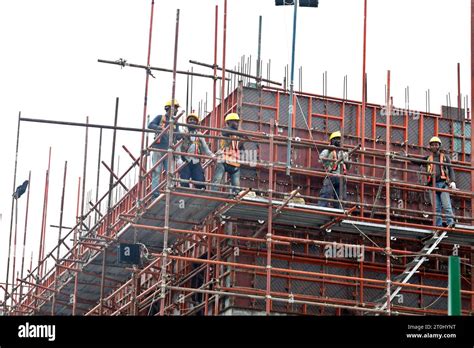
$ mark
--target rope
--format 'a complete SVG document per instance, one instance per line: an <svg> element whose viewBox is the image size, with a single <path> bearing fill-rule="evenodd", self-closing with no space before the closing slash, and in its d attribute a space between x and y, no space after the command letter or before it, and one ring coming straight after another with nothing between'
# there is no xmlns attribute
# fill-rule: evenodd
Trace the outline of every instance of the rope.
<svg viewBox="0 0 474 348"><path fill-rule="evenodd" d="M422 309L427 309L434 305L446 292L446 291L447 290L443 291L444 292L440 294L438 298L435 299L432 303Z"/></svg>

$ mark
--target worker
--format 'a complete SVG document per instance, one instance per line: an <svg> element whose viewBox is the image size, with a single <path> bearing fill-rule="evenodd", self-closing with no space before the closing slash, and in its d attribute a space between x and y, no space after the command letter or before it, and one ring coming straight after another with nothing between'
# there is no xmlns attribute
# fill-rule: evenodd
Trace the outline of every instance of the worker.
<svg viewBox="0 0 474 348"><path fill-rule="evenodd" d="M324 149L320 154L319 159L323 164L325 171L332 174L344 174L350 169L350 165L348 162L350 157L347 151L335 148L341 148L341 131L336 131L331 133L329 138L330 144L333 148L329 149ZM346 200L346 195L347 187L345 178L336 176L326 175L323 182L323 185L320 192L320 198L329 199ZM317 206L326 207L331 203L327 200L319 200ZM342 203L335 206L343 209Z"/></svg>
<svg viewBox="0 0 474 348"><path fill-rule="evenodd" d="M155 130L155 140L152 145L152 148L163 150L167 150L169 146L169 133L167 132L161 136L160 140L156 140L156 138L167 125L166 123L170 121L171 113L177 120L184 112L183 110L177 117L178 110L180 106L179 102L176 100L171 100L166 102L164 107L165 111L165 115L158 115L148 124L148 128ZM152 175L151 191L153 192L152 197L156 199L159 195L157 188L159 186L161 171L164 170L166 174L168 167L168 163L167 158L164 158L158 166L153 170ZM152 166L159 161L167 154L164 152L152 151ZM180 138L179 126L175 125L174 130L174 141L170 144L175 144ZM175 107L173 111L171 110L172 106Z"/></svg>
<svg viewBox="0 0 474 348"><path fill-rule="evenodd" d="M190 156L180 156L184 162L184 166L180 169L180 178L184 180L192 179L194 181L204 182L205 180L204 171L201 164L201 159L197 157L193 157L192 154L199 155L204 154L214 158L215 156L210 150L204 138L198 135L203 135L194 127L199 124L199 116L194 113L190 113L186 118L188 132L183 134L183 141L178 150L180 152L190 153ZM204 189L207 187L203 184L196 184L195 187L199 189ZM181 186L185 187L189 187L189 183L181 183Z"/></svg>
<svg viewBox="0 0 474 348"><path fill-rule="evenodd" d="M431 154L423 159L425 161L442 163L444 164L428 163L422 162L408 155L407 156L412 163L426 165L426 168L428 176L426 184L428 186L443 189L449 188L455 190L456 190L455 175L453 168L450 166L451 160L449 156L441 149L442 143L439 137L434 136L430 139L429 143ZM435 191L435 204L436 214L435 225L440 227L442 226L452 228L456 227L455 226L454 216L449 192L443 192ZM443 223L442 214L443 209L446 216L446 223ZM431 203L433 206L433 195L430 191L430 197Z"/></svg>
<svg viewBox="0 0 474 348"><path fill-rule="evenodd" d="M237 195L240 185L240 150L243 150L244 137L226 132L229 131L238 131L240 120L238 113L229 113L225 118L226 127L222 131L222 136L227 137L227 139L221 139L220 141L218 153L219 157L214 176L212 180L212 184L220 184L224 175L226 172L230 175L232 188L232 192ZM218 186L212 186L212 190L218 190Z"/></svg>

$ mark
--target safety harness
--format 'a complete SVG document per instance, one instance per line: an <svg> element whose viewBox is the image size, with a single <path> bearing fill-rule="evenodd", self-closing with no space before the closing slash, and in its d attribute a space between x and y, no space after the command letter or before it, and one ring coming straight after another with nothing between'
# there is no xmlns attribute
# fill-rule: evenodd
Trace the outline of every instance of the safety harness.
<svg viewBox="0 0 474 348"><path fill-rule="evenodd" d="M223 150L223 154L225 162L226 163L232 166L236 167L240 167L239 159L240 159L239 145L239 141L238 140L226 139L222 139L220 143L220 149ZM235 136L231 136L231 138L236 138Z"/></svg>
<svg viewBox="0 0 474 348"><path fill-rule="evenodd" d="M435 164L431 163L428 163L427 166L428 180L428 184L432 184L432 179L434 176L434 168ZM441 173L440 178L445 181L449 181L449 178L445 170L445 166L441 165L440 164ZM439 162L441 163L445 163L445 155L441 152L440 155ZM433 154L428 157L428 161L433 162L434 158Z"/></svg>

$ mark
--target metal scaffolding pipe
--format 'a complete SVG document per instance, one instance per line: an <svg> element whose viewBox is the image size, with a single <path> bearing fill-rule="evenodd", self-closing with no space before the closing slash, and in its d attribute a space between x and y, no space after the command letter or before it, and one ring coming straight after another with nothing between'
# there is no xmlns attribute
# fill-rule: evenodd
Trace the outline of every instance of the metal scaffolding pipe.
<svg viewBox="0 0 474 348"><path fill-rule="evenodd" d="M81 214L80 216L81 220L81 224L84 225L85 217L84 218L85 198L86 177L87 171L87 166L88 144L88 137L89 129L88 125L89 121L89 117L87 115L86 120L85 138L84 147L84 156L83 167L82 188L81 209ZM81 237L82 235L82 225L81 227Z"/></svg>
<svg viewBox="0 0 474 348"><path fill-rule="evenodd" d="M56 264L56 269L55 278L54 282L55 290L58 290L58 276L59 278L58 266L60 255L61 236L63 223L64 202L65 196L65 191L67 172L67 161L65 161L64 169L63 182L61 198L60 209L60 217L59 222L58 241L57 247ZM56 294L54 294L53 297L51 309L51 315L55 316L55 310Z"/></svg>
<svg viewBox="0 0 474 348"><path fill-rule="evenodd" d="M217 125L224 125L224 116L226 111L225 98L225 90L226 58L226 48L227 26L227 0L224 0L224 4L223 25L223 34L222 57L222 67L221 90L221 100L220 119Z"/></svg>
<svg viewBox="0 0 474 348"><path fill-rule="evenodd" d="M151 74L149 69L150 65L151 51L153 27L154 9L154 0L151 0L151 8L148 41L147 64L147 68L145 71L145 84L144 101L142 123L141 142L140 149L141 151L139 159L139 166L138 189L138 193L137 198L139 202L145 194L145 174L146 170L144 170L146 159L147 158L144 152L145 148L145 140L146 118L148 102L148 97L149 77Z"/></svg>
<svg viewBox="0 0 474 348"><path fill-rule="evenodd" d="M130 67L146 69L148 71L155 70L153 71L158 71L169 72L173 73L174 70L164 68L148 66L140 65L139 64L127 63L126 60L121 59L117 61L113 61L101 59L97 59L99 63L104 63L116 65L119 65L123 67ZM205 74L197 73L186 71L176 70L176 74L180 74L187 75L202 77L214 79L214 76ZM220 79L220 76L216 78Z"/></svg>
<svg viewBox="0 0 474 348"><path fill-rule="evenodd" d="M111 168L103 161L101 161L102 165L107 169L112 177L115 178L118 183L128 192L129 190L118 176L114 173L112 168ZM108 196L111 197L111 195ZM113 164L112 165L113 167Z"/></svg>
<svg viewBox="0 0 474 348"><path fill-rule="evenodd" d="M17 241L18 221L18 197L16 198L15 211L14 233L13 250L13 255L12 276L12 283L11 281L12 287L11 295L12 303L12 307L13 305L13 299L15 296L16 283L15 278L16 258L17 245Z"/></svg>
<svg viewBox="0 0 474 348"><path fill-rule="evenodd" d="M8 291L9 273L10 268L11 248L12 238L13 218L15 203L15 199L13 195L12 195L11 214L10 226L9 239L8 250L7 265L5 285L4 301L3 306L4 304L4 313L7 313L7 300L9 295ZM20 131L20 126L21 110L18 115L17 132L16 142L15 159L14 171L13 186L12 193L15 192L16 186L17 167L18 161L18 154ZM13 283L12 286L13 289Z"/></svg>
<svg viewBox="0 0 474 348"><path fill-rule="evenodd" d="M78 259L78 244L77 244L79 236L78 235L78 228L81 228L81 219L79 216L80 191L81 185L81 179L79 176L78 181L77 197L76 208L76 219L77 223L73 230L74 231L73 240L73 249L71 253L74 259ZM78 279L78 275L76 272L74 275L74 286L73 297L72 316L76 316L77 302Z"/></svg>
<svg viewBox="0 0 474 348"><path fill-rule="evenodd" d="M391 181L390 174L390 142L386 141L386 172L385 182L386 202L385 200L386 208L386 281L386 297L387 295L386 304L387 314L391 315L391 259L392 254L391 247L391 231L390 226L391 222L390 217L391 202L390 193L390 185ZM388 112L386 116L386 139L391 139L391 130L390 126L391 122L391 111L392 105L390 95L390 69L387 73L387 108Z"/></svg>
<svg viewBox="0 0 474 348"><path fill-rule="evenodd" d="M108 230L111 223L110 218L112 206L112 201L113 179L114 178L113 174L115 159L116 135L116 130L115 128L113 135L112 143L110 176L109 177L109 185L108 198L107 213L105 221ZM103 250L104 254L102 258L101 276L100 287L100 299L99 301L100 305L99 312L102 316L103 304L104 293L105 277L106 268L107 250L107 246L105 246ZM115 105L114 126L115 127L117 126L118 118L119 103L119 99L117 96Z"/></svg>
<svg viewBox="0 0 474 348"><path fill-rule="evenodd" d="M21 268L20 279L23 279L24 271L24 265L26 248L27 232L28 219L29 209L29 199L30 195L31 179L31 171L30 169L28 179L27 198L25 215L24 228L23 244L22 251L22 261ZM23 286L20 286L20 293L19 300L20 302L23 296Z"/></svg>
<svg viewBox="0 0 474 348"><path fill-rule="evenodd" d="M129 127L115 126L104 125L98 124L92 124L75 122L71 122L51 120L42 119L26 118L20 118L21 121L37 123L53 124L58 125L73 126L93 128L116 130L126 131L154 133L155 131L153 130Z"/></svg>
<svg viewBox="0 0 474 348"><path fill-rule="evenodd" d="M326 302L318 302L306 301L288 298L283 298L275 296L271 296L272 300L275 301L287 303L303 304L333 308L344 308L358 311L378 313L383 313L383 311L378 310L365 307L352 306L344 305L340 305L330 304ZM243 297L247 298L264 300L267 297L260 295L247 294L236 292L237 288L232 288L233 292L228 291L226 290L222 291L188 288L183 287L169 286L171 290L185 291L189 291L203 293L226 296ZM396 314L402 314L401 312Z"/></svg>
<svg viewBox="0 0 474 348"><path fill-rule="evenodd" d="M326 278L357 281L358 282L362 281L375 284L386 285L386 281L376 279L353 276L347 276L335 274L317 272L305 271L294 269L288 269L272 267L273 271L276 272L300 275L304 275L318 277L325 279ZM168 258L172 259L198 263L206 263L237 268L265 271L267 267L253 264L238 263L223 261L218 261L173 255L168 255ZM417 284L404 283L398 282L392 282L393 285L404 287L424 289L442 292L447 291L447 288ZM467 295L474 295L474 291L461 290L461 293ZM153 255L157 256L159 255L155 254Z"/></svg>
<svg viewBox="0 0 474 348"><path fill-rule="evenodd" d="M256 76L242 72L237 71L230 69L226 68L228 69L224 69L229 73L230 73L244 77L255 79L258 81L268 82L269 83L280 86L283 85L279 82L270 80L259 77L259 75ZM221 67L196 61L194 60L189 60L189 63L215 69L222 71L223 70ZM229 80L231 79L226 79Z"/></svg>
<svg viewBox="0 0 474 348"><path fill-rule="evenodd" d="M166 173L165 206L164 236L163 247L163 257L161 261L161 292L160 311L160 315L163 316L166 303L165 304L167 264L168 251L168 240L170 216L170 204L172 183L171 176L174 170L174 159L172 153L172 148L174 136L174 117L170 117L168 152L168 156L167 160L168 166ZM174 51L173 74L171 96L171 113L173 116L173 111L175 108L175 93L176 83L177 63L179 28L179 18L180 10L177 8L176 15L176 23L175 32Z"/></svg>
<svg viewBox="0 0 474 348"><path fill-rule="evenodd" d="M97 203L98 199L100 182L100 166L101 162L102 142L102 129L101 127L99 136L98 155L97 173L96 186L96 191L95 200ZM95 209L96 211L94 222L94 224L96 224L101 214L99 209Z"/></svg>
<svg viewBox="0 0 474 348"><path fill-rule="evenodd" d="M48 168L46 172L45 182L44 195L43 206L42 221L41 230L40 243L40 247L38 257L38 278L41 279L43 275L44 253L46 230L47 207L48 203L49 183L50 166L51 160L51 146L49 149Z"/></svg>
<svg viewBox="0 0 474 348"><path fill-rule="evenodd" d="M272 239L273 217L273 182L274 184L273 175L273 167L270 163L269 174L268 204L267 223L266 246L267 250L266 267L266 279L265 310L267 315L270 315L272 304L271 290L272 262ZM274 120L270 120L270 137L269 158L273 163L274 157L274 146L273 142L274 124Z"/></svg>

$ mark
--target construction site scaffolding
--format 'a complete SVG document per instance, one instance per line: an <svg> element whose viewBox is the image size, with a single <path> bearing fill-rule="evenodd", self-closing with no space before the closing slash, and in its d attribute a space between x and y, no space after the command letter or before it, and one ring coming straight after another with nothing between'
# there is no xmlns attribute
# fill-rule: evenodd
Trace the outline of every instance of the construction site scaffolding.
<svg viewBox="0 0 474 348"><path fill-rule="evenodd" d="M242 81L225 97L225 83L229 75L225 66L225 34L227 1L224 6L224 25L221 103L217 106L217 5L213 76L213 108L198 128L216 152L224 126L224 115L237 111L243 121L241 130L229 133L248 138L259 154L255 163L241 162L257 174L253 177L244 175L238 195L227 192L234 187L224 184L212 184L218 191L210 190L210 182L185 182L206 185L206 190L181 187L175 157L190 154L178 151L179 142L173 143L174 128L187 126L172 118L153 142L168 134L170 142L167 150L154 149L147 139L146 120L153 6L152 2L147 66L136 66L147 73L142 129L117 126L118 98L116 102L114 126L45 120L19 117L18 134L20 122L36 122L85 127L84 175L78 180L76 224L63 235L61 217L57 246L45 255L44 248L46 211L43 215L39 263L34 269L31 263L26 276L13 277L10 291L6 280L4 307L8 315L209 315L263 313L359 315L369 314L444 315L447 295L447 274L441 267L455 248L462 261L462 315L472 314L474 307L474 279L472 274L474 231L472 224L474 168L470 147L474 140L469 117L457 121L434 114L417 112L417 135L410 135L409 109L398 118L393 116L393 103L390 97L390 71L387 75L387 105L383 106L299 92L290 101L287 89L262 85L263 78L234 71L230 74L255 78L257 86L244 86ZM460 139L462 146L461 156L451 166L466 177L465 189L457 191L428 187L420 182L412 183L409 178L426 176L426 171L410 165L408 154L421 155L429 132L423 128L429 124L433 131L448 140L452 150ZM111 163L108 191L86 209L84 184L87 162L88 132L91 128L108 129L114 132ZM394 203L413 194L420 196L425 193L448 192L459 204L456 229L434 226L435 208L419 210ZM348 174L330 174L318 164L320 148L328 148L326 135L337 128L343 132L344 149L353 154L352 169ZM120 176L114 173L115 135L117 131L141 132L142 152L136 157L124 146L134 163ZM323 199L316 194L323 179L330 176L343 177L354 194L346 200L328 200L343 205L343 209L318 207L315 203ZM118 244L127 242L141 245L142 264L124 266L116 262ZM333 243L339 247L364 247L363 260L351 260L325 257L322 248ZM168 169L158 188L159 196L154 200L150 176L162 161L168 161ZM179 9L176 20L173 77L171 100L175 99ZM284 122L279 110L285 110L283 99L294 106L293 125ZM207 179L212 177L214 158L204 155L192 155L203 160ZM127 188L123 179L137 167L139 172L137 185ZM164 156L148 170L148 157L152 151L164 152ZM116 204L112 204L113 190L120 185L127 192ZM282 161L289 139L291 143L292 164ZM67 174L67 161L64 170L62 203ZM48 178L45 180L45 210L47 206ZM322 119L324 128L313 127ZM123 66L127 63L100 60ZM398 133L402 134L402 141L394 141ZM106 213L100 210L106 201ZM407 299L415 302L405 305Z"/></svg>

